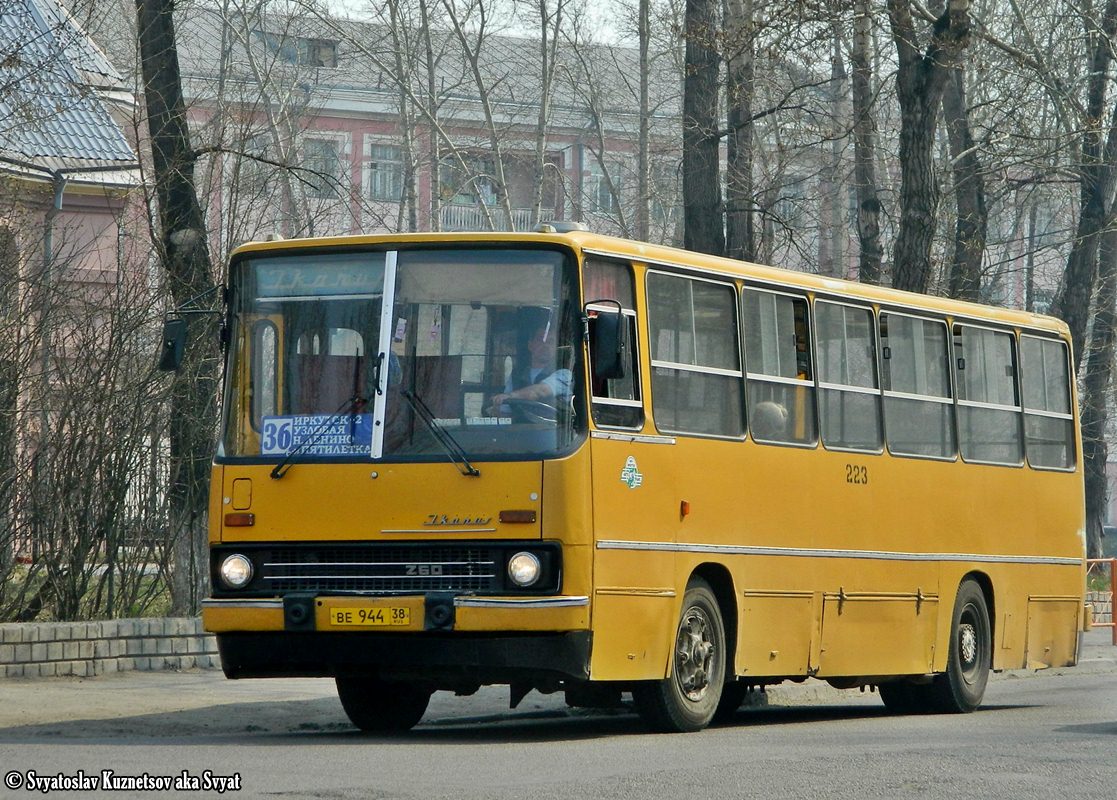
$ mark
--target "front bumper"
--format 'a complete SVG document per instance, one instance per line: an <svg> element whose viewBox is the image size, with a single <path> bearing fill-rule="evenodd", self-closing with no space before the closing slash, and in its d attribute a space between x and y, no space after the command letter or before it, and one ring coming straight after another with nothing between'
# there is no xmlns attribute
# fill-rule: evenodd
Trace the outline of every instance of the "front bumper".
<svg viewBox="0 0 1117 800"><path fill-rule="evenodd" d="M397 675L412 680L425 680L443 688L549 678L587 680L593 638L589 631L543 634L518 633L494 634L423 633L414 635L407 634L307 632L295 633L281 632L218 633L217 640L224 673L230 678L275 677L325 677L379 675Z"/></svg>
<svg viewBox="0 0 1117 800"><path fill-rule="evenodd" d="M297 625L288 617L292 598L245 599L241 600L209 599L203 601L203 622L206 630L219 634L235 632L330 632L329 608L370 603L388 603L409 608L415 625L408 633L430 630L427 620L429 603L425 594L393 597L329 596L307 597L313 611ZM552 632L585 630L589 628L589 598L585 596L555 596L515 598L470 596L447 596L445 601L453 610L451 624L437 626L440 630L460 632ZM333 630L340 635L357 635L353 632Z"/></svg>

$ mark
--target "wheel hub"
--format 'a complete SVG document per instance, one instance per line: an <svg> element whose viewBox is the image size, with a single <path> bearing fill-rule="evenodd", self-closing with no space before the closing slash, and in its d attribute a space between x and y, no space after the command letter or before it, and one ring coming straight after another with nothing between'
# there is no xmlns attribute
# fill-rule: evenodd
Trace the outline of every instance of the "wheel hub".
<svg viewBox="0 0 1117 800"><path fill-rule="evenodd" d="M698 609L690 609L684 617L679 633L675 669L676 679L687 698L692 701L701 701L709 686L711 663L715 654L715 646L710 637L710 625L704 614Z"/></svg>
<svg viewBox="0 0 1117 800"><path fill-rule="evenodd" d="M964 667L969 668L975 664L977 656L977 636L973 624L962 624L959 628L959 642L961 659Z"/></svg>

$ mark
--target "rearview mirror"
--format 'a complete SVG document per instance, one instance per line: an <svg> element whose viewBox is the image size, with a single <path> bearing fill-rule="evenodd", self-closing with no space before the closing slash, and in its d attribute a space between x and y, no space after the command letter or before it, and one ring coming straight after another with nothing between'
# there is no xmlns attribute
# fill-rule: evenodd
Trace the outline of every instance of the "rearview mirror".
<svg viewBox="0 0 1117 800"><path fill-rule="evenodd" d="M587 315L590 321L592 367L593 379L598 380L623 378L626 374L630 347L629 336L629 328L622 313L620 304L615 301L595 301L586 305ZM616 306L616 311L597 308L589 310L590 306L602 305Z"/></svg>
<svg viewBox="0 0 1117 800"><path fill-rule="evenodd" d="M163 327L158 367L161 371L177 371L181 365L184 357L187 335L187 325L186 320L179 318L165 320Z"/></svg>

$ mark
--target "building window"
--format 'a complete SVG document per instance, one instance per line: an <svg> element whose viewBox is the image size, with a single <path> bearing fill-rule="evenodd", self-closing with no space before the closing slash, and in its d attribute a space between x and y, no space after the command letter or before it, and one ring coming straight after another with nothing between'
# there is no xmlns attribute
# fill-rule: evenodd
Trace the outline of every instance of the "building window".
<svg viewBox="0 0 1117 800"><path fill-rule="evenodd" d="M333 68L338 66L337 49L337 42L333 40L299 37L273 33L257 29L252 33L256 41L262 43L269 52L275 55L278 60L288 64L299 64L316 67L326 67Z"/></svg>
<svg viewBox="0 0 1117 800"><path fill-rule="evenodd" d="M611 213L617 211L622 190L622 167L619 162L605 161L595 153L587 156L587 176L585 180L585 190L588 200L590 212Z"/></svg>
<svg viewBox="0 0 1117 800"><path fill-rule="evenodd" d="M320 199L335 199L339 197L343 175L342 152L342 144L338 139L314 138L306 138L303 147L304 157L303 164L307 195Z"/></svg>
<svg viewBox="0 0 1117 800"><path fill-rule="evenodd" d="M442 163L440 170L440 196L444 202L454 205L474 206L479 205L496 206L497 196L494 174L493 164L489 159L465 157L465 171L457 158L449 158Z"/></svg>
<svg viewBox="0 0 1117 800"><path fill-rule="evenodd" d="M337 55L337 41L323 39L299 38L298 43L298 59L300 64L318 67L334 68L338 66Z"/></svg>
<svg viewBox="0 0 1117 800"><path fill-rule="evenodd" d="M367 195L369 199L396 202L401 202L403 191L403 153L400 147L369 142L367 149L368 154L365 167L367 176Z"/></svg>

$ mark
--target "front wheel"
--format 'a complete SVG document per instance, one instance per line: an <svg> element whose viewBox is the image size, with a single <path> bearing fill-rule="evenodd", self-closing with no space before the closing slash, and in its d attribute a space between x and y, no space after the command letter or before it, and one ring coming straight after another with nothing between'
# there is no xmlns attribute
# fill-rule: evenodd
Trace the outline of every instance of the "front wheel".
<svg viewBox="0 0 1117 800"><path fill-rule="evenodd" d="M362 731L384 733L407 731L416 725L425 713L433 690L419 684L390 682L375 678L339 678L335 681L342 706L351 722Z"/></svg>
<svg viewBox="0 0 1117 800"><path fill-rule="evenodd" d="M674 645L671 674L664 680L644 682L633 690L633 699L639 714L651 729L664 732L689 732L704 729L711 721L718 708L725 682L727 646L720 609L709 585L703 580L696 578L691 581L685 593Z"/></svg>

